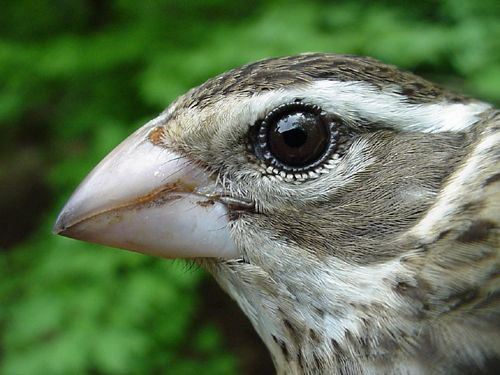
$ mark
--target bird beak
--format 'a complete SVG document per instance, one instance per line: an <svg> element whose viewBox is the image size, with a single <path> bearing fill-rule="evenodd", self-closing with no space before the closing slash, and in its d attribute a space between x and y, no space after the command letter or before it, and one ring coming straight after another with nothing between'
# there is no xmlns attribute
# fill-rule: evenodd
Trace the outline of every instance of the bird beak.
<svg viewBox="0 0 500 375"><path fill-rule="evenodd" d="M60 213L53 230L57 234L81 240L168 258L216 257L227 258L238 258L238 252L230 233L227 207L217 200L214 189L215 184L211 176L187 159L162 146L156 145L150 140L150 133L156 129L154 119L129 137L100 162L75 191Z"/></svg>

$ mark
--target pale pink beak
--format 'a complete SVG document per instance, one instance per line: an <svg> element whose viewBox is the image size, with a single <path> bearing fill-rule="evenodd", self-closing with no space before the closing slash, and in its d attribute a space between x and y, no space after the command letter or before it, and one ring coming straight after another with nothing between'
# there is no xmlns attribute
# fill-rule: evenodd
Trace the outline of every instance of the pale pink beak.
<svg viewBox="0 0 500 375"><path fill-rule="evenodd" d="M161 146L153 144L149 139L149 134L157 125L157 121L153 120L130 136L97 165L76 190L62 210L54 226L54 233L77 239L169 258L215 257L228 258L239 258L239 253L230 233L227 207L216 199L214 182L208 174L189 160Z"/></svg>

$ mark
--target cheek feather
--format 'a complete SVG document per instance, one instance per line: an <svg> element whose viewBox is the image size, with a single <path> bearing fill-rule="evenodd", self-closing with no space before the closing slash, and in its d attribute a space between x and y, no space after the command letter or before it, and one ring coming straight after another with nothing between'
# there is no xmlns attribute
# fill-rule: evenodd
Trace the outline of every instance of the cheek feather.
<svg viewBox="0 0 500 375"><path fill-rule="evenodd" d="M483 190L481 185L483 182L481 178L488 169L493 170L499 165L494 159L499 156L500 132L489 134L478 143L465 163L455 172L450 180L437 198L437 203L429 210L427 214L412 230L412 234L419 238L424 238L428 241L432 241L443 230L443 226L464 206L463 196L470 196L473 201L474 192L480 193Z"/></svg>

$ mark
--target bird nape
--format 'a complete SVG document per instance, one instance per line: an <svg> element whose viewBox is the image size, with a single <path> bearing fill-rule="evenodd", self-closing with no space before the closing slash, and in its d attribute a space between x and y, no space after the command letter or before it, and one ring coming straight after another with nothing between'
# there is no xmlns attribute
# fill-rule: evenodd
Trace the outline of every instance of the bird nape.
<svg viewBox="0 0 500 375"><path fill-rule="evenodd" d="M289 374L395 374L460 373L466 370L483 371L500 355L499 231L500 213L500 112L480 101L453 94L417 76L369 58L330 54L306 54L270 59L239 67L212 79L175 100L165 111L134 133L106 157L81 184L62 211L54 228L56 234L168 258L193 258L208 270L241 307L270 351L278 372Z"/></svg>

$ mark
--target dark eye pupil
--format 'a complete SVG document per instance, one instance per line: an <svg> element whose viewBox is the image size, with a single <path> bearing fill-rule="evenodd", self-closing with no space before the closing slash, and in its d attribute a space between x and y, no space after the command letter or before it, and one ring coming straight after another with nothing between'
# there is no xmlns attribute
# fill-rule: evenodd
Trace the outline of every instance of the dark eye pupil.
<svg viewBox="0 0 500 375"><path fill-rule="evenodd" d="M285 142L287 146L292 147L300 147L304 145L306 143L307 139L307 135L306 131L302 128L294 128L283 132L284 143Z"/></svg>
<svg viewBox="0 0 500 375"><path fill-rule="evenodd" d="M329 137L329 129L319 114L302 111L297 111L283 115L270 122L267 135L270 150L274 157L287 166L300 167L313 163L323 155L328 145Z"/></svg>
<svg viewBox="0 0 500 375"><path fill-rule="evenodd" d="M326 161L337 149L337 145L340 135L339 128L340 122L336 116L323 112L319 106L303 103L298 99L292 103L282 104L267 114L249 134L254 142L254 152L256 157L266 162L271 168L272 173L278 173L284 177L289 178L289 175L283 176L282 172L291 173L293 178L304 178L304 174L298 176L295 172L305 172L314 171Z"/></svg>

